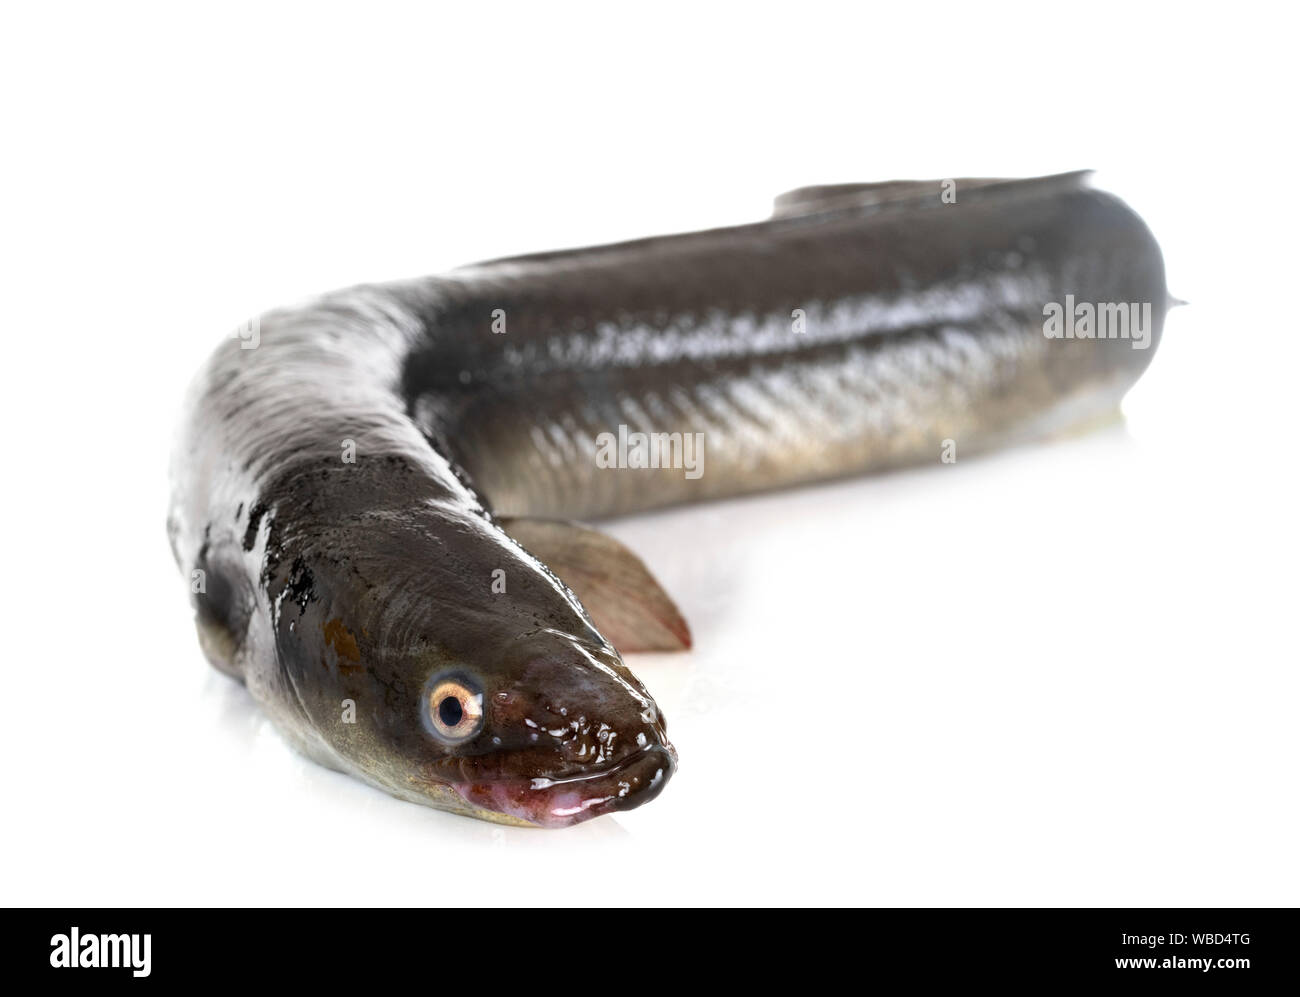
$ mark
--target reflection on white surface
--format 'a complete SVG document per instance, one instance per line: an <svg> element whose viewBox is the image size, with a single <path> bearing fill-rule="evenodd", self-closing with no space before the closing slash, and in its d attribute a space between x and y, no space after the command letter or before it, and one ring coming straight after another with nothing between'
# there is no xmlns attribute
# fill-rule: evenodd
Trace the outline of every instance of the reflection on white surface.
<svg viewBox="0 0 1300 997"><path fill-rule="evenodd" d="M437 834L451 840L473 844L510 845L547 832L491 824L466 818L402 801L365 785L352 778L317 765L292 751L262 714L243 686L213 671L205 681L204 694L218 704L214 734L237 754L246 757L238 764L276 770L277 777L285 780L283 792L295 791L336 798L343 806L365 813L368 819L387 822L415 833ZM574 838L589 843L627 834L614 820L595 820L573 828Z"/></svg>

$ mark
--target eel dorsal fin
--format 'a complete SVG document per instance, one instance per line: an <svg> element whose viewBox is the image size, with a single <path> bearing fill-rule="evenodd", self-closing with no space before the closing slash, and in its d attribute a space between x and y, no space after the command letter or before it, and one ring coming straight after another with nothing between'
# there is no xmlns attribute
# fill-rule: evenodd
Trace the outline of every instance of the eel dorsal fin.
<svg viewBox="0 0 1300 997"><path fill-rule="evenodd" d="M1026 189L1037 187L1065 188L1083 186L1092 171L1083 170L1066 173L1023 179L976 177L922 180L898 180L864 183L848 183L805 186L780 194L774 201L773 219L796 217L840 210L871 207L898 201L926 198L938 202L950 184L959 199L962 194L979 188Z"/></svg>

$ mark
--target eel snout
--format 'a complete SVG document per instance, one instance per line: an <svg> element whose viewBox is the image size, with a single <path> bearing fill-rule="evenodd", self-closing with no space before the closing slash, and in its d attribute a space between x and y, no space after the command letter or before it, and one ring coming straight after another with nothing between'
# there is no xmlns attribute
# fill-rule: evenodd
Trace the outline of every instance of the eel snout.
<svg viewBox="0 0 1300 997"><path fill-rule="evenodd" d="M655 798L673 774L678 757L667 737L664 716L613 649L590 649L574 643L569 650L583 661L581 667L570 655L550 654L537 657L516 675L510 687L488 691L485 704L485 724L481 740L443 760L435 776L474 808L546 827L566 826L606 813L634 808Z"/></svg>
<svg viewBox="0 0 1300 997"><path fill-rule="evenodd" d="M568 777L520 779L501 779L485 782L452 783L454 789L470 806L516 818L543 827L561 827L579 823L603 814L635 808L656 798L676 768L676 753L670 744L665 742L642 748L618 762Z"/></svg>

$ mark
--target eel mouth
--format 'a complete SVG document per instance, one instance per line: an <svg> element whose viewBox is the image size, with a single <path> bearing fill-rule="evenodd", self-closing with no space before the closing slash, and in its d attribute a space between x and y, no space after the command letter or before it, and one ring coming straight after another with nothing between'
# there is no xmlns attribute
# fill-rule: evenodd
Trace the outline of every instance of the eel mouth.
<svg viewBox="0 0 1300 997"><path fill-rule="evenodd" d="M566 827L608 813L635 808L657 797L677 766L675 755L670 749L657 745L639 751L612 767L562 778L498 779L482 782L451 782L452 788L473 807L509 816L542 827Z"/></svg>

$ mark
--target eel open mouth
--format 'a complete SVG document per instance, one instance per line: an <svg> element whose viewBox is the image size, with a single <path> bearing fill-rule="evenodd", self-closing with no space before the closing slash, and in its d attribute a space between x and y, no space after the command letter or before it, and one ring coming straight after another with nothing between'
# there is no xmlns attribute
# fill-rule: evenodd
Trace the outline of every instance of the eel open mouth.
<svg viewBox="0 0 1300 997"><path fill-rule="evenodd" d="M635 808L656 798L676 768L676 756L670 749L657 745L638 752L612 767L561 779L501 779L482 782L452 783L452 788L466 801L476 807L514 817L542 827L561 827L576 824L606 813Z"/></svg>

